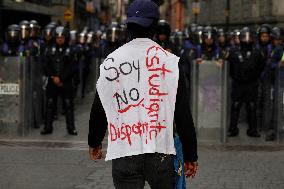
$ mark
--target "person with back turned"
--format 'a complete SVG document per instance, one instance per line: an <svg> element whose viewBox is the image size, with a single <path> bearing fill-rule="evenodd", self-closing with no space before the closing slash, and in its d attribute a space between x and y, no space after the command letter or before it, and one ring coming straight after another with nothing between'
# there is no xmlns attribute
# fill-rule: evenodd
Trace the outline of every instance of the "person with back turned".
<svg viewBox="0 0 284 189"><path fill-rule="evenodd" d="M183 72L179 67L179 58L164 49L158 44L151 40L159 18L158 6L150 0L136 0L128 7L127 29L132 40L108 55L100 67L100 77L97 83L97 92L92 107L90 115L88 141L90 159L95 160L102 158L102 141L108 128L108 144L106 160L112 160L112 175L115 188L120 189L143 189L146 180L153 189L175 189L174 155L177 153L174 144L174 121L176 126L176 130L181 141L184 159L185 176L194 177L197 171L197 142L195 130L190 110Z"/></svg>

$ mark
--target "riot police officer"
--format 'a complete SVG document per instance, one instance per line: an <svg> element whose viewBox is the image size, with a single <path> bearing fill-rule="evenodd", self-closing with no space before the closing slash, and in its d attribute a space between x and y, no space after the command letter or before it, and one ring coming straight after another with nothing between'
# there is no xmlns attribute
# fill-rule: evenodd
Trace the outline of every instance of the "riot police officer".
<svg viewBox="0 0 284 189"><path fill-rule="evenodd" d="M195 24L191 24L185 31L184 35L185 39L183 43L182 48L180 55L180 64L181 64L185 74L186 74L188 81L190 80L191 68L193 61L199 57L200 50L200 46L198 43L198 35L196 31L197 31L197 25Z"/></svg>
<svg viewBox="0 0 284 189"><path fill-rule="evenodd" d="M1 54L5 56L17 56L19 52L19 35L20 29L18 25L14 24L9 26L8 27L5 34L5 41L2 45L1 50Z"/></svg>
<svg viewBox="0 0 284 189"><path fill-rule="evenodd" d="M42 45L43 42L41 41L39 36L40 32L40 27L37 21L33 20L29 22L30 34L28 43L30 58L30 70L31 74L30 76L32 95L31 105L32 117L32 124L35 128L39 128L39 126L42 121L43 113L41 112L43 109L43 94L42 87L43 83L42 76L43 76L42 69L43 71L42 64L42 57L40 57L40 49Z"/></svg>
<svg viewBox="0 0 284 189"><path fill-rule="evenodd" d="M240 30L239 29L235 29L233 32L233 45L231 46L239 48L240 46Z"/></svg>
<svg viewBox="0 0 284 189"><path fill-rule="evenodd" d="M159 20L158 25L156 31L156 38L155 40L161 47L170 52L173 52L173 46L170 41L171 28L169 24L169 23L164 20Z"/></svg>
<svg viewBox="0 0 284 189"><path fill-rule="evenodd" d="M40 27L37 21L33 20L32 19L29 23L30 29L30 39L29 44L31 55L38 56L40 53L40 49L42 42L39 37L40 33Z"/></svg>
<svg viewBox="0 0 284 189"><path fill-rule="evenodd" d="M41 43L41 55L44 57L49 50L49 49L54 43L54 37L55 27L56 26L52 25L49 24L45 26L43 31L42 34L42 39L43 43Z"/></svg>
<svg viewBox="0 0 284 189"><path fill-rule="evenodd" d="M110 26L107 28L106 35L106 39L102 45L102 58L106 58L109 54L118 48L122 45L120 38L121 34L121 29L118 23L116 22L112 22Z"/></svg>
<svg viewBox="0 0 284 189"><path fill-rule="evenodd" d="M271 31L270 35L272 47L270 57L270 80L272 91L272 96L273 94L272 101L272 107L271 105L272 112L270 113L270 117L268 131L266 135L266 141L272 141L276 139L277 125L277 109L278 100L276 96L276 92L277 88L276 84L278 84L277 79L279 79L276 77L280 75L277 75L277 70L280 64L283 67L282 58L284 50L282 45L283 41L284 32L282 28L278 27L274 27Z"/></svg>
<svg viewBox="0 0 284 189"><path fill-rule="evenodd" d="M172 34L170 38L171 43L173 47L172 49L172 53L176 55L176 56L180 56L181 54L181 52L183 44L184 41L186 36L185 37L185 33L179 30L175 30Z"/></svg>
<svg viewBox="0 0 284 189"><path fill-rule="evenodd" d="M20 53L21 53L25 56L28 56L30 53L29 38L30 40L30 25L28 21L24 20L22 21L21 21L19 25L20 29L20 45L19 49Z"/></svg>
<svg viewBox="0 0 284 189"><path fill-rule="evenodd" d="M89 31L86 35L86 42L84 46L84 54L85 58L83 70L82 74L82 98L86 97L85 96L85 92L88 78L89 78L90 68L91 62L92 64L92 59L94 55L93 42L94 44L94 33L93 31Z"/></svg>
<svg viewBox="0 0 284 189"><path fill-rule="evenodd" d="M230 76L232 80L232 94L231 92L232 101L230 123L228 135L232 137L239 135L238 122L241 107L243 103L246 103L246 107L248 116L248 126L247 135L251 137L260 137L257 127L256 110L258 94L258 82L262 71L265 65L264 58L263 54L258 49L254 48L253 44L253 40L252 33L249 28L245 27L240 31L240 48L235 47L231 49L229 53L228 60L230 64Z"/></svg>
<svg viewBox="0 0 284 189"><path fill-rule="evenodd" d="M258 104L259 114L259 118L260 128L264 128L266 125L268 120L267 119L267 114L268 114L267 110L266 105L269 104L271 94L270 89L271 91L270 80L271 73L270 66L270 57L272 49L270 37L271 29L269 25L265 24L263 24L258 28L257 33L257 41L256 48L260 50L264 56L265 58L265 68L262 73L260 82L259 91L259 100Z"/></svg>
<svg viewBox="0 0 284 189"><path fill-rule="evenodd" d="M60 95L63 101L65 110L66 122L67 130L70 135L77 135L77 131L75 127L74 118L73 92L72 79L75 71L72 58L72 54L66 40L68 37L69 32L62 26L58 26L55 30L55 45L51 49L46 58L45 67L45 71L48 78L48 84L46 89L47 101L47 107L45 124L43 129L41 132L42 135L51 134L53 130L53 125L52 127L53 119L53 112L55 104L55 98Z"/></svg>
<svg viewBox="0 0 284 189"><path fill-rule="evenodd" d="M202 34L201 54L201 59L204 60L213 60L217 59L217 48L215 43L216 41L216 33L215 29L210 26L206 26L203 31Z"/></svg>
<svg viewBox="0 0 284 189"><path fill-rule="evenodd" d="M221 59L225 59L228 55L229 48L227 38L226 40L226 35L223 29L221 27L219 30L218 28L217 35L217 46L218 44L217 48L218 58Z"/></svg>
<svg viewBox="0 0 284 189"><path fill-rule="evenodd" d="M258 30L257 32L258 36L258 44L256 44L256 47L261 50L263 54L264 54L266 59L268 59L271 51L270 41L270 37L271 29L269 25L265 24L263 24Z"/></svg>

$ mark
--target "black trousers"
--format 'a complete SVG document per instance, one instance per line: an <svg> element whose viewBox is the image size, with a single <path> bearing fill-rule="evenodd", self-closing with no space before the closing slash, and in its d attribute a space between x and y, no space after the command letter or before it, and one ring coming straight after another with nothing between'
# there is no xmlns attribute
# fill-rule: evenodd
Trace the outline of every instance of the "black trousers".
<svg viewBox="0 0 284 189"><path fill-rule="evenodd" d="M259 83L256 82L252 83L245 84L233 83L232 86L232 91L231 95L232 99L231 113L230 120L230 129L233 129L237 127L239 118L240 111L243 103L245 103L248 117L248 121L249 129L252 130L256 130L257 128L257 114L256 116L257 111L257 107L258 89L258 84Z"/></svg>
<svg viewBox="0 0 284 189"><path fill-rule="evenodd" d="M175 189L175 173L174 168L173 155L169 155L157 153L152 154L143 154L139 155L120 158L112 160L112 173L114 185L116 189L143 189L146 181L148 182L152 189Z"/></svg>
<svg viewBox="0 0 284 189"><path fill-rule="evenodd" d="M73 94L73 89L72 82L66 83L64 83L63 87L59 87L55 86L52 82L49 82L47 86L46 92L47 100L47 105L46 118L45 125L46 129L51 129L52 127L54 112L58 96L61 96L65 110L66 122L67 129L71 130L75 128L74 121L74 113Z"/></svg>

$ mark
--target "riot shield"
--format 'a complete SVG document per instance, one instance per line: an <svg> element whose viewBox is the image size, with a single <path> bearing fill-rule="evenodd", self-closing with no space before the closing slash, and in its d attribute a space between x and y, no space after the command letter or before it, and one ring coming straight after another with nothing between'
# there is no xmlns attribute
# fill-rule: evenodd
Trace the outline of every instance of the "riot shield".
<svg viewBox="0 0 284 189"><path fill-rule="evenodd" d="M89 71L88 76L86 82L86 87L85 91L87 94L91 92L94 92L95 91L96 83L98 76L98 70L99 58L93 57L92 57L89 67Z"/></svg>
<svg viewBox="0 0 284 189"><path fill-rule="evenodd" d="M276 79L274 93L275 91L275 101L274 110L276 117L275 116L276 123L275 127L274 127L276 135L277 142L279 143L283 143L284 141L284 67L281 63L280 65L276 71Z"/></svg>
<svg viewBox="0 0 284 189"><path fill-rule="evenodd" d="M31 93L30 97L31 103L31 126L35 128L39 128L43 121L43 97L44 95L42 87L43 85L43 81L42 76L43 78L42 65L42 61L39 57L35 56L31 56L29 59L30 63L30 83Z"/></svg>
<svg viewBox="0 0 284 189"><path fill-rule="evenodd" d="M200 141L225 142L226 138L227 114L227 110L228 100L227 96L228 84L228 63L219 64L215 61L204 61L201 63L193 62L192 66L191 83L191 98L192 112L194 121L197 131L198 136Z"/></svg>
<svg viewBox="0 0 284 189"><path fill-rule="evenodd" d="M79 82L77 90L77 98L82 99L83 99L84 95L85 87L85 81L86 83L85 77L87 77L83 74L85 74L86 65L86 61L85 63L86 59L85 56L81 56L78 62L78 71L77 69L78 74Z"/></svg>
<svg viewBox="0 0 284 189"><path fill-rule="evenodd" d="M0 57L0 81L1 79L0 88L0 104L1 108L0 115L0 134L6 137L19 135L23 136L28 132L29 118L29 108L27 99L29 87L28 80L29 76L28 69L28 58L20 56L21 57Z"/></svg>

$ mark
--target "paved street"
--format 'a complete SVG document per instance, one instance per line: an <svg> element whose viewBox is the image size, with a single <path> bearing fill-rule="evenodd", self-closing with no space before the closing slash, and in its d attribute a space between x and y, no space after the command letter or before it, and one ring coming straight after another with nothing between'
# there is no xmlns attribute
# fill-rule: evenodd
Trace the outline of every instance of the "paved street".
<svg viewBox="0 0 284 189"><path fill-rule="evenodd" d="M71 189L89 189L93 188L98 189L104 189L113 188L111 174L111 163L102 161L93 162L89 160L86 144L79 143L79 144L74 143L64 147L45 145L38 145L34 142L26 146L10 145L1 143L0 152L0 186L4 189ZM200 165L198 174L196 178L188 181L188 188L197 189L280 189L284 188L284 150L279 147L271 149L267 148L261 148L251 149L238 147L230 148L226 148L218 146L203 146L199 148L199 163Z"/></svg>

